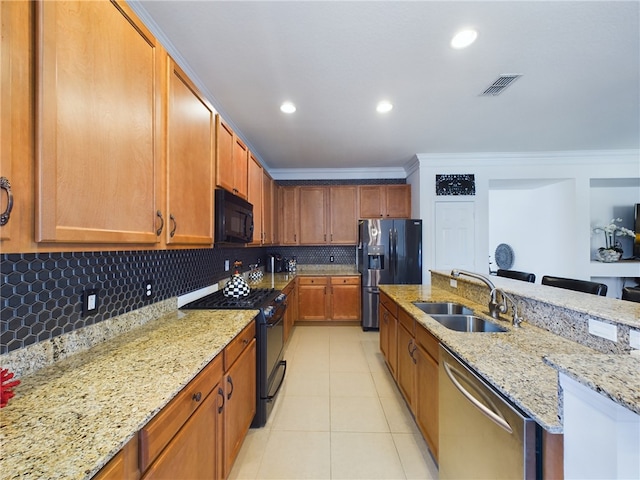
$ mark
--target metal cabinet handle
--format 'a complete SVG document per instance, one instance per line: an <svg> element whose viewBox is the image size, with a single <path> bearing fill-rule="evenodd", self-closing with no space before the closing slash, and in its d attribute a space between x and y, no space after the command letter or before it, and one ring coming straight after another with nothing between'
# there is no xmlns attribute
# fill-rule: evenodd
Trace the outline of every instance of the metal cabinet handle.
<svg viewBox="0 0 640 480"><path fill-rule="evenodd" d="M171 213L170 215L170 219L173 225L173 227L170 233L170 237L173 238L175 234L177 227L177 223L175 218Z"/></svg>
<svg viewBox="0 0 640 480"><path fill-rule="evenodd" d="M7 224L10 218L10 214L12 210L13 206L13 197L9 180L5 177L0 177L0 189L7 191L7 206L5 210L0 216L0 226L3 226Z"/></svg>
<svg viewBox="0 0 640 480"><path fill-rule="evenodd" d="M466 399L468 400L488 418L506 431L511 434L513 431L510 425L487 396L482 395L485 400L494 407L494 411L485 406L460 384L460 382L455 378L454 373L458 373L456 369L452 367L445 361L444 364L444 369L447 375L453 384ZM483 393L477 390L477 393L481 394Z"/></svg>
<svg viewBox="0 0 640 480"><path fill-rule="evenodd" d="M219 387L218 390L218 394L220 398L221 396L222 402L222 403L218 405L218 414L222 413L224 407L225 401L224 391L222 387Z"/></svg>
<svg viewBox="0 0 640 480"><path fill-rule="evenodd" d="M234 388L233 381L231 376L228 376L227 379L228 384L231 386L231 390L228 392L227 396L227 400L231 400L230 399L233 393Z"/></svg>
<svg viewBox="0 0 640 480"><path fill-rule="evenodd" d="M198 393L193 394L192 399L196 402L200 402L200 401L202 397L202 393L200 392L196 392Z"/></svg>
<svg viewBox="0 0 640 480"><path fill-rule="evenodd" d="M159 236L160 236L163 230L164 226L164 219L160 210L158 210L156 214L156 216L160 219L161 223L160 227L156 230L156 235Z"/></svg>

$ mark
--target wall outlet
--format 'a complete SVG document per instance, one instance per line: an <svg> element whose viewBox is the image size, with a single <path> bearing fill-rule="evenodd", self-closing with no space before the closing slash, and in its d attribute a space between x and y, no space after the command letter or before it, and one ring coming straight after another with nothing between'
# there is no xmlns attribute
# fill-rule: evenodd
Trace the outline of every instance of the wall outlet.
<svg viewBox="0 0 640 480"><path fill-rule="evenodd" d="M334 261L334 257L332 254L329 259L330 263L333 263Z"/></svg>
<svg viewBox="0 0 640 480"><path fill-rule="evenodd" d="M640 331L632 329L630 329L629 339L631 348L637 349L640 350Z"/></svg>
<svg viewBox="0 0 640 480"><path fill-rule="evenodd" d="M230 260L226 259L228 260L225 260L224 265L224 269L225 271L229 271L230 269Z"/></svg>
<svg viewBox="0 0 640 480"><path fill-rule="evenodd" d="M145 294L144 292L145 298L149 299L153 297L153 285L151 281L149 280L145 282Z"/></svg>
<svg viewBox="0 0 640 480"><path fill-rule="evenodd" d="M589 319L588 326L588 330L590 334L603 338L616 342L617 340L617 326L615 325L592 319Z"/></svg>
<svg viewBox="0 0 640 480"><path fill-rule="evenodd" d="M83 316L84 316L96 313L98 309L98 289L85 289L83 293Z"/></svg>
<svg viewBox="0 0 640 480"><path fill-rule="evenodd" d="M450 286L453 288L457 288L457 280L455 279L450 279Z"/></svg>

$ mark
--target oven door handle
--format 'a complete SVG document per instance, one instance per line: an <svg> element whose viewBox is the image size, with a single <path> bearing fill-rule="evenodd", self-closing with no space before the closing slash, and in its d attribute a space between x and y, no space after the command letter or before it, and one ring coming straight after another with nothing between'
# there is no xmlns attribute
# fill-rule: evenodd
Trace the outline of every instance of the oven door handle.
<svg viewBox="0 0 640 480"><path fill-rule="evenodd" d="M269 402L273 401L273 400L277 395L284 382L285 376L286 376L287 362L286 360L281 360L278 365L284 367L284 371L283 372L282 377L275 391L272 395L268 395L266 399L268 403Z"/></svg>
<svg viewBox="0 0 640 480"><path fill-rule="evenodd" d="M283 322L284 317L282 314L275 322L271 323L267 322L266 325L267 328L272 328L278 325Z"/></svg>

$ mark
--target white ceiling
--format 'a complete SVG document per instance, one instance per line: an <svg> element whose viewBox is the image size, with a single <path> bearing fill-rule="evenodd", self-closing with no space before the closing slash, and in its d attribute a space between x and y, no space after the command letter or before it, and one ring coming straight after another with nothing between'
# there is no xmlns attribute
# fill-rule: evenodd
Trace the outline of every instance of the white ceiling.
<svg viewBox="0 0 640 480"><path fill-rule="evenodd" d="M379 168L404 166L418 153L521 152L539 151L635 149L640 148L640 1L488 1L352 1L130 1L132 5L172 54L270 170L294 168ZM497 97L479 96L500 74L517 73L524 75ZM454 33L467 26L478 30L478 40L466 50L454 50L448 45ZM298 111L289 117L279 111L279 104L287 99L295 103ZM385 98L395 105L388 115L375 112L376 103Z"/></svg>

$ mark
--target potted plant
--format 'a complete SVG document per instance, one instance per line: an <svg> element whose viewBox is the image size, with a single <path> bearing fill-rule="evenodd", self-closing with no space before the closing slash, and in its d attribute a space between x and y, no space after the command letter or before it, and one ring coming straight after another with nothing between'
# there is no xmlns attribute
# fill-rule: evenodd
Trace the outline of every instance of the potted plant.
<svg viewBox="0 0 640 480"><path fill-rule="evenodd" d="M598 233L603 232L605 237L605 247L600 247L596 253L596 259L603 262L616 262L621 258L623 251L620 243L616 238L616 236L628 236L635 237L635 233L631 230L616 224L616 222L622 222L621 218L611 219L609 224L603 227L595 227L593 230L594 233Z"/></svg>

